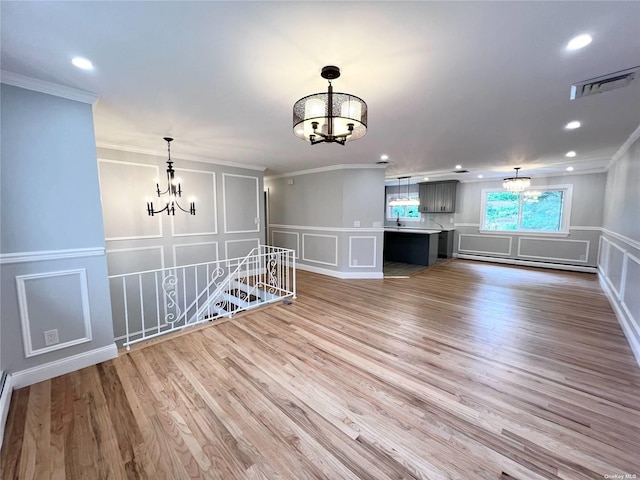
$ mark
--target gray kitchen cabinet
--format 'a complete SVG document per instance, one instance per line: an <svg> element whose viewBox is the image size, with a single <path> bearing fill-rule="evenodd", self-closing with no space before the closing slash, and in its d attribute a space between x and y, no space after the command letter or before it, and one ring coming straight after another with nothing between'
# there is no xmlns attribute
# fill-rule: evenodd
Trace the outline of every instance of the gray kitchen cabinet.
<svg viewBox="0 0 640 480"><path fill-rule="evenodd" d="M438 258L451 258L453 255L453 250L454 230L444 230L439 233L438 250Z"/></svg>
<svg viewBox="0 0 640 480"><path fill-rule="evenodd" d="M455 212L457 180L450 181L435 182L419 183L419 193L420 203L419 210L423 213L451 213Z"/></svg>

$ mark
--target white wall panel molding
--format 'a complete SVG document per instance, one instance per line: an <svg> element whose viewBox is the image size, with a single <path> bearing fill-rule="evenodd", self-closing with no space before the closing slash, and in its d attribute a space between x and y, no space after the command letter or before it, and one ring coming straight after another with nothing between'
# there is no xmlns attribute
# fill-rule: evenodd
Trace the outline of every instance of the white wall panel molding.
<svg viewBox="0 0 640 480"><path fill-rule="evenodd" d="M280 243L275 241L275 234L282 235L289 235L295 237L295 259L299 259L300 243L300 237L299 239L300 234L297 232L280 231L276 230L271 230L271 244L274 246L278 246L284 248L291 248L289 247L283 247Z"/></svg>
<svg viewBox="0 0 640 480"><path fill-rule="evenodd" d="M226 182L227 178L231 177L251 179L255 181L255 198L256 204L255 217L258 218L261 216L260 205L259 178L252 176L235 174L223 173L222 183L223 211L223 215L224 233L254 233L260 231L260 223L259 221L255 223L255 229L239 230L228 230L228 223L227 219L229 214L228 209L227 191Z"/></svg>
<svg viewBox="0 0 640 480"><path fill-rule="evenodd" d="M312 231L342 232L355 232L378 233L382 233L386 230L383 228L363 228L333 227L311 226L295 225L273 224L269 224L268 228L276 228L297 230Z"/></svg>
<svg viewBox="0 0 640 480"><path fill-rule="evenodd" d="M189 172L203 174L212 176L211 190L213 198L213 225L214 227L212 231L206 231L190 233L176 233L175 216L170 216L171 224L171 233L173 237L203 236L210 235L216 235L218 232L218 216L216 182L216 176L215 172L201 170L180 168L177 173L184 172ZM196 194L196 208L198 211L198 199ZM189 202L188 197L183 197L187 203ZM183 185L188 189L188 184Z"/></svg>
<svg viewBox="0 0 640 480"><path fill-rule="evenodd" d="M13 373L13 383L14 389L21 388L90 366L118 357L118 352L115 343L99 348L34 367Z"/></svg>
<svg viewBox="0 0 640 480"><path fill-rule="evenodd" d="M452 257L462 259L504 264L542 268L567 271L571 271L589 273L597 273L597 267L592 267L566 264L556 264L552 263L528 260L520 260L511 258L491 257L458 253L454 253Z"/></svg>
<svg viewBox="0 0 640 480"><path fill-rule="evenodd" d="M462 234L458 234L458 251L463 252L480 254L501 255L511 255L512 245L512 237L508 236L488 235ZM507 251L497 251L477 250L466 248L465 249L461 248L462 243L464 238L468 237L475 237L496 239L500 238L509 240L508 247Z"/></svg>
<svg viewBox="0 0 640 480"><path fill-rule="evenodd" d="M542 260L549 260L570 261L575 262L588 263L590 244L590 240L576 240L558 239L534 237L518 237L517 255L518 257L539 259ZM522 253L522 244L524 240L525 244L527 241L540 242L555 242L584 244L585 248L584 253L580 254L583 258L573 258L549 256L547 255L543 256L539 256Z"/></svg>
<svg viewBox="0 0 640 480"><path fill-rule="evenodd" d="M626 272L627 251L613 242L609 242L607 253L607 268L605 271L605 278L616 297L619 301L622 301L624 289L625 276ZM621 267L614 278L612 270L615 266L615 264L612 260L616 250L619 252ZM614 282L619 279L620 284L617 288Z"/></svg>
<svg viewBox="0 0 640 480"><path fill-rule="evenodd" d="M377 248L377 237L373 236L349 236L349 262L348 264L350 268L376 268ZM358 263L354 264L353 251L353 239L358 240L368 240L372 241L372 254L371 261L367 264L360 264Z"/></svg>
<svg viewBox="0 0 640 480"><path fill-rule="evenodd" d="M37 79L4 70L0 71L0 82L5 84L14 86L51 95L88 104L94 104L99 98L97 94L90 92Z"/></svg>
<svg viewBox="0 0 640 480"><path fill-rule="evenodd" d="M601 236L599 238L599 243L597 264L602 273L606 275L607 268L608 250L611 242L605 237Z"/></svg>
<svg viewBox="0 0 640 480"><path fill-rule="evenodd" d="M260 239L252 238L248 238L246 239L226 240L225 243L225 259L228 260L230 259L229 254L229 244L236 243L240 243L244 242L247 243L251 242L255 243L255 247L259 247L260 245ZM236 257L231 257L234 258L238 258Z"/></svg>
<svg viewBox="0 0 640 480"><path fill-rule="evenodd" d="M454 223L454 227L456 228L460 227L479 228L481 224L477 223Z"/></svg>
<svg viewBox="0 0 640 480"><path fill-rule="evenodd" d="M160 174L159 167L156 165L143 163L129 162L105 159L98 158L98 164L111 164L120 165L124 167L134 167L147 168L153 170L149 174L149 196L154 193L153 187L154 179L160 179ZM157 228L157 233L153 232L145 235L130 235L108 236L107 231L108 224L105 227L105 242L111 241L134 240L154 239L163 237L162 216L159 214L153 217ZM103 185L106 179L102 177L99 167L99 181L101 196L101 202L103 206L103 215L106 214L105 209L105 203L103 199L105 195L105 189L110 187ZM144 209L144 196L140 200L140 210ZM105 219L113 221L106 216ZM157 197L151 199L157 201Z"/></svg>
<svg viewBox="0 0 640 480"><path fill-rule="evenodd" d="M0 264L6 264L32 262L51 260L55 260L86 257L101 256L105 255L105 247L92 247L90 248L82 248L58 250L42 251L21 252L0 254Z"/></svg>
<svg viewBox="0 0 640 480"><path fill-rule="evenodd" d="M382 272L345 272L334 270L303 264L297 263L295 268L302 270L342 279L381 279L385 277Z"/></svg>
<svg viewBox="0 0 640 480"><path fill-rule="evenodd" d="M603 227L602 232L624 242L628 245L636 249L640 250L640 242L625 236L613 231L604 228Z"/></svg>
<svg viewBox="0 0 640 480"><path fill-rule="evenodd" d="M16 281L18 301L24 348L25 356L27 358L55 351L91 341L92 337L91 330L90 307L87 284L86 269L69 270L16 276ZM29 313L30 305L30 301L35 301L30 296L28 290L28 283L43 279L48 279L53 282L55 278L73 276L77 277L77 292L66 291L70 295L74 293L79 296L81 308L81 314L83 325L84 335L64 342L42 348L34 349L33 342L31 322L35 320ZM63 320L69 321L69 316Z"/></svg>
<svg viewBox="0 0 640 480"><path fill-rule="evenodd" d="M160 254L160 264L159 269L165 269L165 262L164 247L160 245L155 246L137 247L128 248L114 249L107 249L107 255L112 254L124 253L149 250L159 250ZM138 272L140 269L132 269L132 271L127 273L131 273ZM115 275L115 273L109 272L110 275ZM119 276L123 273L118 273Z"/></svg>
<svg viewBox="0 0 640 480"><path fill-rule="evenodd" d="M302 260L332 266L338 266L338 236L334 235L312 234L303 233L302 236ZM312 258L309 258L307 255L308 248L306 244L307 239L312 237L325 238L330 238L334 239L334 256L335 260L331 262L326 261Z"/></svg>
<svg viewBox="0 0 640 480"><path fill-rule="evenodd" d="M203 242L180 244L175 244L172 246L173 262L173 266L178 266L177 257L177 249L181 248L185 248L201 246L208 245L215 245L215 259L211 260L211 259L201 261L196 263L205 263L219 260L219 249L217 241L213 241L209 242ZM187 266L185 265L179 265L182 266Z"/></svg>

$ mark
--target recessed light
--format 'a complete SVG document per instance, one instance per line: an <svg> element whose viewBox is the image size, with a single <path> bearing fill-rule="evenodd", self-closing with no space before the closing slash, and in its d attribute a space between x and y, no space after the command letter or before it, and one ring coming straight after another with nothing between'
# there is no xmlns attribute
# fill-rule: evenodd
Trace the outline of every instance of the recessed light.
<svg viewBox="0 0 640 480"><path fill-rule="evenodd" d="M483 176L484 175L481 174L477 175L477 178L483 178Z"/></svg>
<svg viewBox="0 0 640 480"><path fill-rule="evenodd" d="M574 151L570 151L565 154L566 157L572 158L576 156L576 152Z"/></svg>
<svg viewBox="0 0 640 480"><path fill-rule="evenodd" d="M574 169L574 167L570 166L566 168L566 171L573 171Z"/></svg>
<svg viewBox="0 0 640 480"><path fill-rule="evenodd" d="M381 155L380 159L384 161L384 160L388 160L389 156L385 154Z"/></svg>
<svg viewBox="0 0 640 480"><path fill-rule="evenodd" d="M582 48L588 45L592 42L592 37L587 34L583 34L577 36L570 40L566 47L567 50L577 50Z"/></svg>
<svg viewBox="0 0 640 480"><path fill-rule="evenodd" d="M569 129L570 130L580 128L581 124L579 121L570 121L565 127L565 129Z"/></svg>
<svg viewBox="0 0 640 480"><path fill-rule="evenodd" d="M81 57L74 57L72 60L72 64L78 68L85 70L91 70L93 69L93 65L91 61L85 58Z"/></svg>
<svg viewBox="0 0 640 480"><path fill-rule="evenodd" d="M424 180L427 181L429 180L429 177L424 177Z"/></svg>
<svg viewBox="0 0 640 480"><path fill-rule="evenodd" d="M456 164L455 169L460 169L463 167L461 165L457 165Z"/></svg>

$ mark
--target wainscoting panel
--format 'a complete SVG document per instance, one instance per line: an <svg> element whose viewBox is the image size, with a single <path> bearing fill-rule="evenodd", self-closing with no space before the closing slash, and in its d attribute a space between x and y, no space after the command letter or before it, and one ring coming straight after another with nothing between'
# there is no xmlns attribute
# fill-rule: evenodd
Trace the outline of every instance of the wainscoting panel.
<svg viewBox="0 0 640 480"><path fill-rule="evenodd" d="M376 258L377 254L376 249L376 236L349 236L349 267L356 268L376 268Z"/></svg>
<svg viewBox="0 0 640 480"><path fill-rule="evenodd" d="M623 297L623 306L625 311L635 328L635 332L640 342L640 295L637 289L629 288L624 288ZM626 261L626 274L624 278L623 286L632 285L640 285L640 258L630 254L627 254Z"/></svg>
<svg viewBox="0 0 640 480"><path fill-rule="evenodd" d="M159 168L153 165L98 159L100 185L106 241L119 240L132 240L162 237L162 224L160 215L152 216L147 215L144 199L150 196L155 190L155 181L159 176ZM154 199L154 208L159 209L158 199ZM139 198L139 202L131 201Z"/></svg>
<svg viewBox="0 0 640 480"><path fill-rule="evenodd" d="M259 218L261 217L259 205L260 198L259 191L259 181L258 177L223 173L223 199L224 229L225 233L242 233L259 232L260 228Z"/></svg>
<svg viewBox="0 0 640 480"><path fill-rule="evenodd" d="M196 215L184 214L177 214L171 217L172 236L177 237L186 236L209 235L217 234L216 176L215 172L185 169L181 168L179 172L183 190L186 194L182 198L180 203L184 208L188 209L190 198L194 194L196 205Z"/></svg>
<svg viewBox="0 0 640 480"><path fill-rule="evenodd" d="M214 241L212 242L204 242L185 244L179 244L173 245L173 265L178 266L191 265L195 264L215 261L219 259L218 252L218 242Z"/></svg>
<svg viewBox="0 0 640 480"><path fill-rule="evenodd" d="M31 357L87 342L92 340L89 302L86 269L81 269L69 270L16 276L17 293L25 357ZM57 329L59 344L45 345L45 332Z"/></svg>
<svg viewBox="0 0 640 480"><path fill-rule="evenodd" d="M302 236L302 254L303 260L332 266L338 266L338 236L334 235L312 234L303 233Z"/></svg>
<svg viewBox="0 0 640 480"><path fill-rule="evenodd" d="M290 249L295 250L295 258L298 259L300 246L299 245L299 232L288 232L284 231L272 230L271 234L272 246Z"/></svg>
<svg viewBox="0 0 640 480"><path fill-rule="evenodd" d="M607 268L606 272L607 278L618 300L621 300L623 292L623 287L625 256L626 251L614 243L609 244L607 259Z"/></svg>
<svg viewBox="0 0 640 480"><path fill-rule="evenodd" d="M110 275L117 275L165 268L164 255L164 248L161 246L151 246L147 247L143 247L116 249L107 249L107 262L108 270Z"/></svg>
<svg viewBox="0 0 640 480"><path fill-rule="evenodd" d="M519 237L517 254L519 257L543 260L556 260L586 263L589 257L590 242L586 240L575 240L544 238L539 238Z"/></svg>
<svg viewBox="0 0 640 480"><path fill-rule="evenodd" d="M458 252L463 253L490 254L497 255L511 255L511 245L512 241L511 237L503 236L489 235L459 234L458 239Z"/></svg>
<svg viewBox="0 0 640 480"><path fill-rule="evenodd" d="M227 259L238 258L246 256L252 249L260 246L260 239L249 239L229 240L225 241L225 258Z"/></svg>

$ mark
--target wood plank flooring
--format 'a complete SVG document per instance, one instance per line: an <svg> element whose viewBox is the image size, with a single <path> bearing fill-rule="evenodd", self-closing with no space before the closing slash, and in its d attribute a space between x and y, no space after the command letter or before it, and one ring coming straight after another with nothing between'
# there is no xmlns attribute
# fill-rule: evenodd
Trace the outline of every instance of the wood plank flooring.
<svg viewBox="0 0 640 480"><path fill-rule="evenodd" d="M341 280L299 271L298 298L292 305L279 304L136 350L115 360L14 391L1 456L1 479L331 479L580 479L633 478L640 473L640 371L595 275L506 266L455 260L428 269L408 279Z"/></svg>

